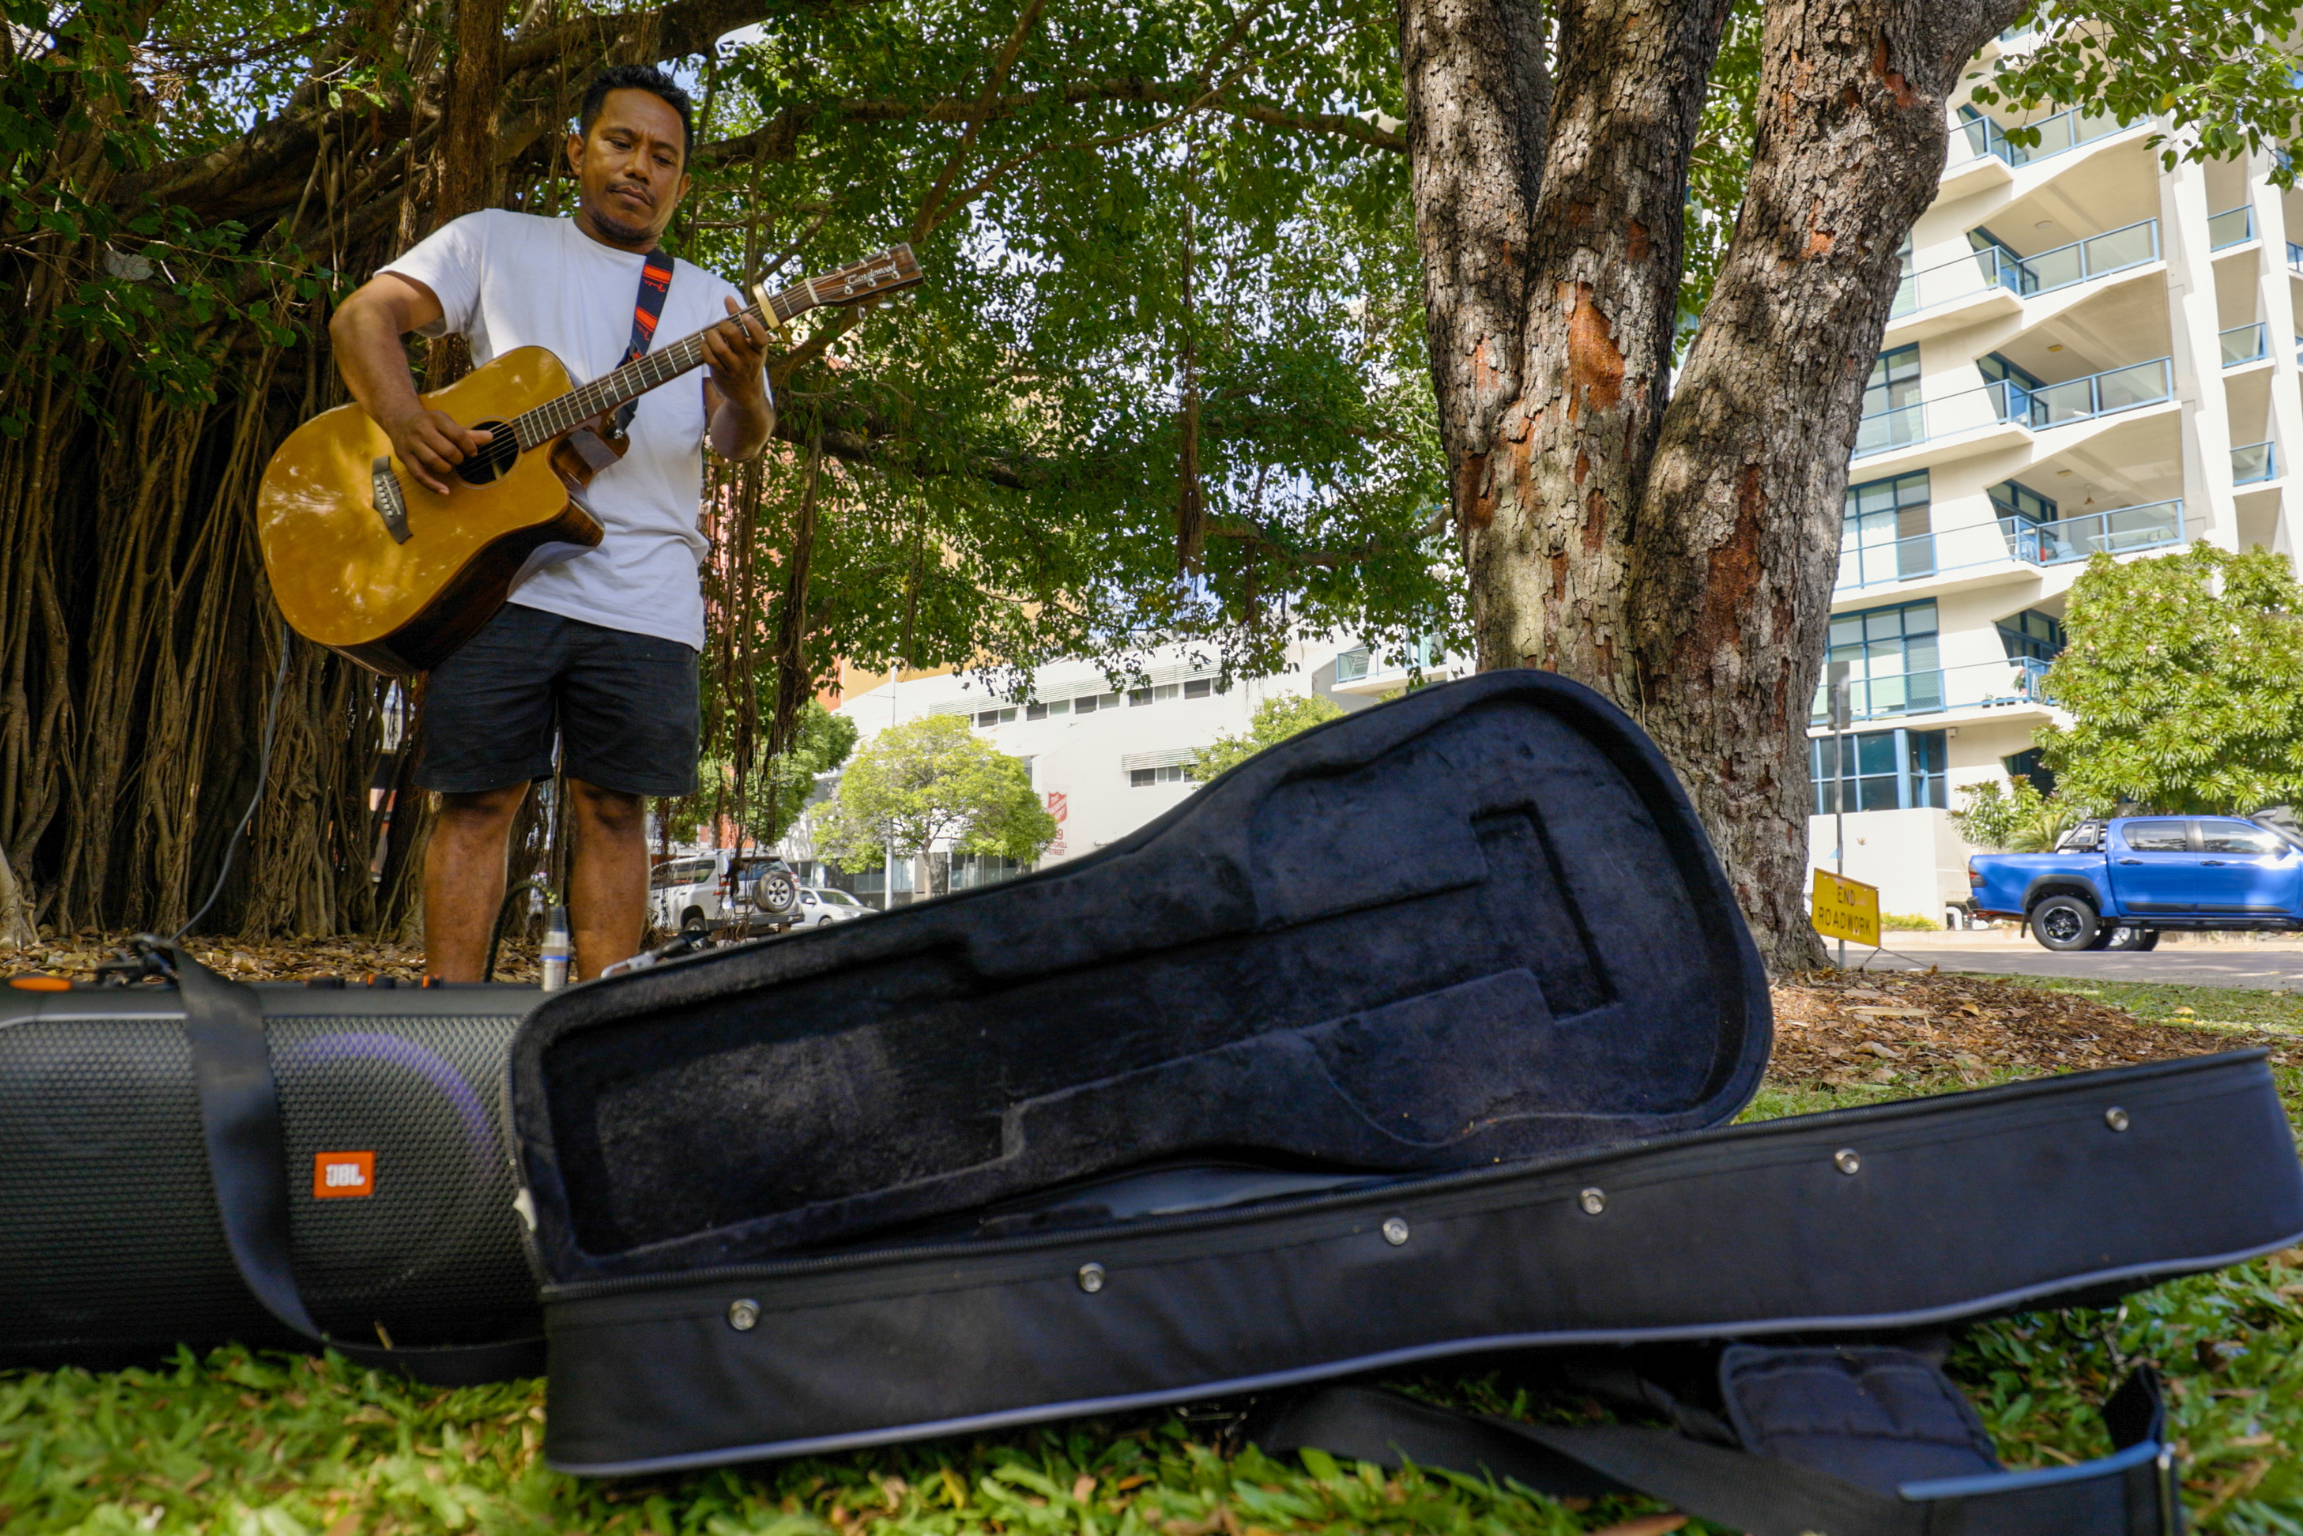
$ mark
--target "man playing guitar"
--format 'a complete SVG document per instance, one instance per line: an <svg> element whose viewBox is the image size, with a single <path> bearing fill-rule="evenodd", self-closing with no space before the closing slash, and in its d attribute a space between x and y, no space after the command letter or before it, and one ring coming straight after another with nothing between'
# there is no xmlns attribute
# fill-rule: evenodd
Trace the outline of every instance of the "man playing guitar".
<svg viewBox="0 0 2303 1536"><path fill-rule="evenodd" d="M641 397L627 427L629 452L592 479L585 500L605 531L600 546L530 576L488 626L427 676L416 783L438 795L439 812L424 866L426 971L441 980L478 980L503 892L509 830L532 781L552 775L556 735L573 802L574 849L569 889L577 980L635 953L644 932L648 875L644 799L687 794L695 788L703 611L698 566L707 546L697 528L703 439L730 461L759 454L776 420L764 370L767 330L741 318L737 288L681 260L657 298L675 336L710 326L701 391L675 384ZM519 346L548 346L580 377L600 377L654 333L657 318L634 299L661 235L689 188L690 99L666 74L648 65L617 65L591 84L565 149L579 188L579 210L567 221L492 209L453 220L386 267L342 304L330 326L335 358L352 395L389 437L408 472L444 495L453 469L489 439L419 402L401 339L409 333L467 336L476 365Z"/></svg>

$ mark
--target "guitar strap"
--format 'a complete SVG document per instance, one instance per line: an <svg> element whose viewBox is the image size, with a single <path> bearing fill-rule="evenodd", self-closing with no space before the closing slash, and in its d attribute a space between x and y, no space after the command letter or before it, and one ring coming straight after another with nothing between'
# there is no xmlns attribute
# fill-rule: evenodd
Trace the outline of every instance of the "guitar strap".
<svg viewBox="0 0 2303 1536"><path fill-rule="evenodd" d="M646 354L652 344L674 271L673 259L659 247L647 253L635 304L632 332L626 353L618 365L627 364ZM637 399L623 403L614 413L614 424L619 435L627 433L638 403Z"/></svg>

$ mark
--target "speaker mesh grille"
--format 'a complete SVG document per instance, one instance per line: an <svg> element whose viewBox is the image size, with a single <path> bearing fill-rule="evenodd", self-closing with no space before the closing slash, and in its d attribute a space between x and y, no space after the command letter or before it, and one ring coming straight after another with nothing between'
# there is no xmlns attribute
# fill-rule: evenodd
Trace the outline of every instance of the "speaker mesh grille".
<svg viewBox="0 0 2303 1536"><path fill-rule="evenodd" d="M412 1018L284 1017L266 1021L286 1132L291 1231L298 1284L322 1329L350 1340L375 1341L379 1321L398 1346L478 1342L538 1331L536 1303L511 1205L515 1187L499 1131L499 1085L517 1015ZM187 1040L175 1018L0 1020L0 1356L86 1358L182 1343L281 1344L290 1338L249 1295L234 1270L213 1203ZM374 1193L361 1198L313 1199L313 1155L343 1150L375 1154Z"/></svg>

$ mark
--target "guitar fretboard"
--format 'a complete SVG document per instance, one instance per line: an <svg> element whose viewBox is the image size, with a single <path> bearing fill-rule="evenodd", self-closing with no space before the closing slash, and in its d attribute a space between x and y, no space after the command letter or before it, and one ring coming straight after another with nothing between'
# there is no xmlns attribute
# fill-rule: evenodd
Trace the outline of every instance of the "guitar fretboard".
<svg viewBox="0 0 2303 1536"><path fill-rule="evenodd" d="M599 378L517 417L511 425L519 449L526 452L703 364L705 332L698 332L670 345L653 350ZM778 324L820 303L814 291L815 278L783 290L767 302ZM755 303L739 312L749 321L762 320L764 307Z"/></svg>

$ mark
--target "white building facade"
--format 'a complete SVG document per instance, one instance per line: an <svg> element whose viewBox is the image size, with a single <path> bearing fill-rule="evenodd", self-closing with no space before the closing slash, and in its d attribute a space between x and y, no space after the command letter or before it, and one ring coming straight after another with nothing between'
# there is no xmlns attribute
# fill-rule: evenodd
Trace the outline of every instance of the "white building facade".
<svg viewBox="0 0 2303 1536"><path fill-rule="evenodd" d="M897 676L848 673L833 708L857 722L860 750L889 725L939 713L966 715L983 738L1029 765L1034 787L1062 828L1038 867L1078 857L1120 839L1179 804L1200 787L1183 773L1194 752L1223 736L1245 736L1257 706L1274 696L1317 694L1351 713L1410 685L1410 670L1345 637L1309 637L1290 642L1284 673L1225 685L1214 665L1181 646L1163 647L1147 657L1135 686L1115 689L1100 669L1085 662L1060 662L1037 670L1026 699L997 697L971 674L947 671ZM935 887L960 888L1017 872L999 861L956 860L941 849L895 869L893 900L899 906ZM780 848L810 882L837 885L876 907L888 898L880 871L848 876L817 859L805 820ZM1424 681L1438 681L1467 669L1434 655L1420 667ZM825 775L818 802L836 790L836 775Z"/></svg>
<svg viewBox="0 0 2303 1536"><path fill-rule="evenodd" d="M1852 458L1828 660L1848 664L1852 721L1844 754L1826 729L1822 696L1813 715L1811 863L1834 867L1834 808L1846 809L1846 873L1881 887L1883 910L1937 917L1966 894L1965 846L1948 818L1961 786L2038 770L2033 733L2059 715L2044 688L2072 583L2092 553L2164 554L2196 541L2293 553L2283 494L2291 453L2303 450L2295 285L2303 276L2303 203L2270 185L2271 158L2162 168L2151 121L2128 125L2071 112L1996 117L1955 97L1951 147L1937 200L1915 225ZM2007 129L2036 128L2037 146L2010 144Z"/></svg>

